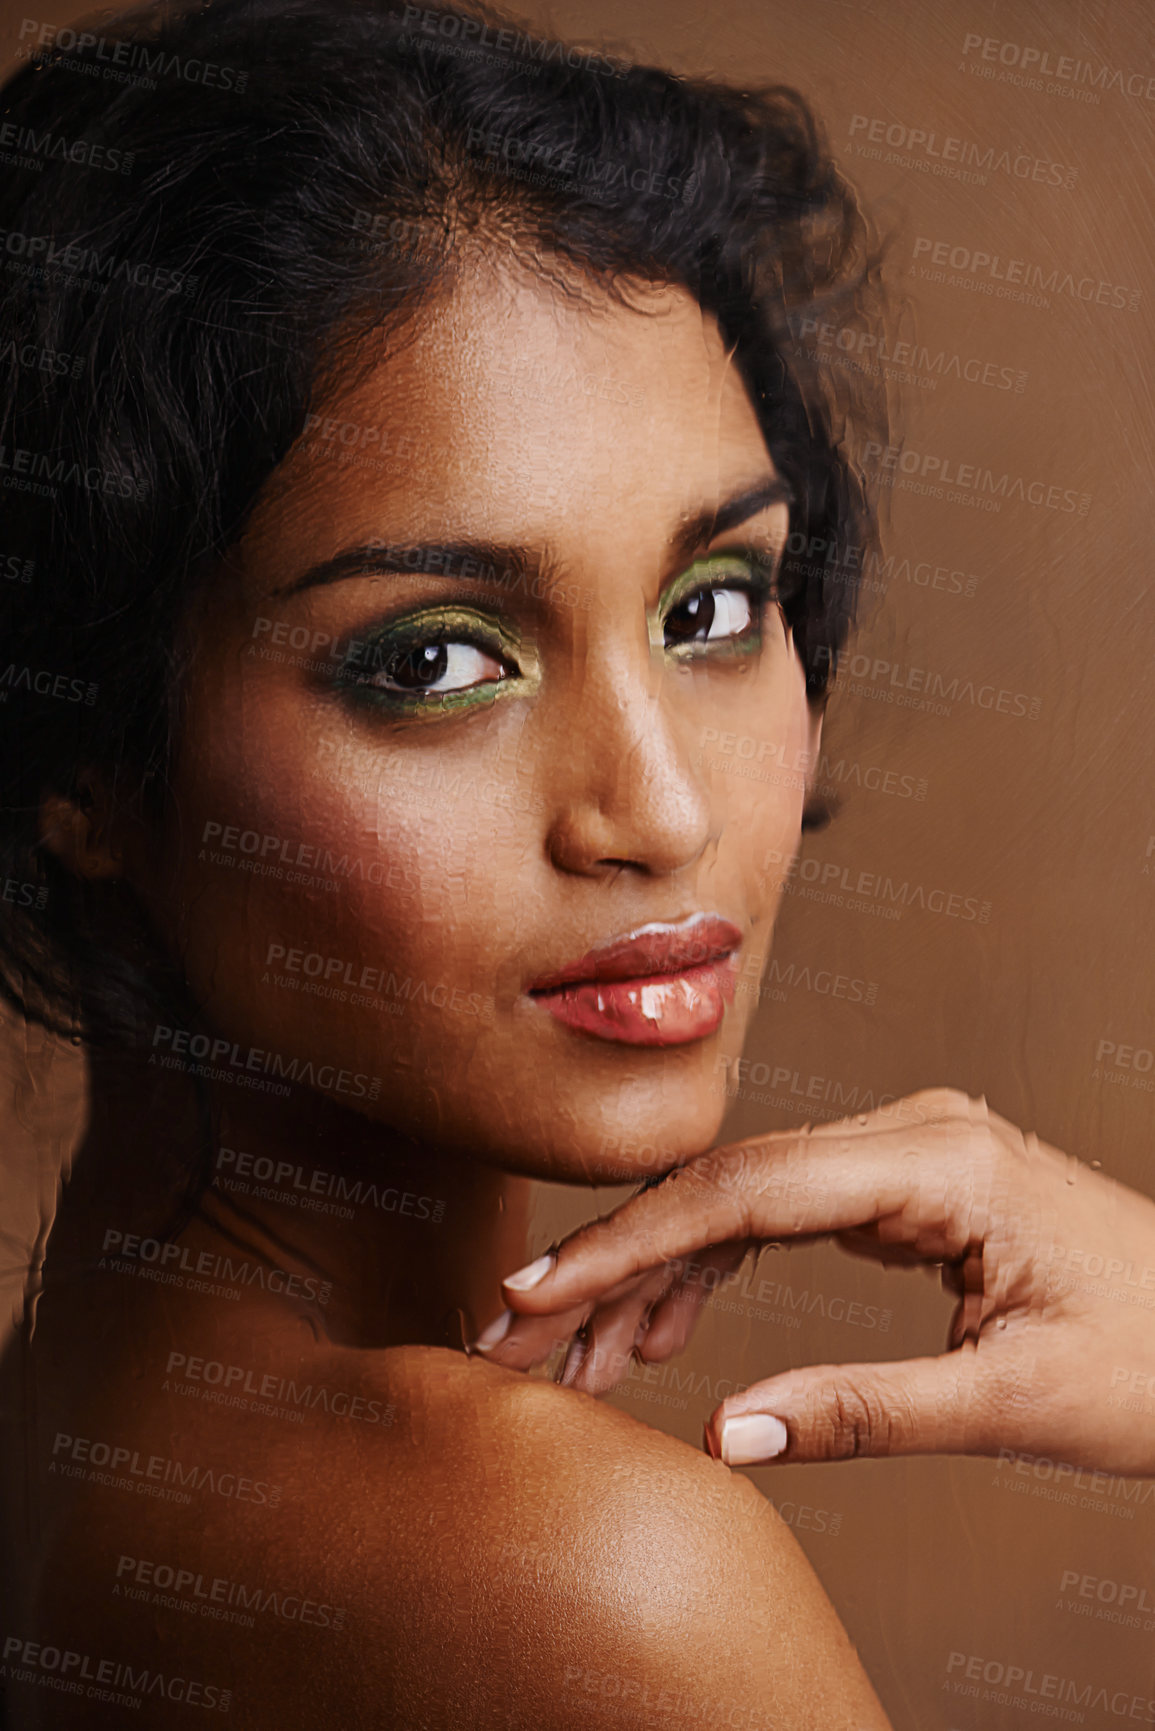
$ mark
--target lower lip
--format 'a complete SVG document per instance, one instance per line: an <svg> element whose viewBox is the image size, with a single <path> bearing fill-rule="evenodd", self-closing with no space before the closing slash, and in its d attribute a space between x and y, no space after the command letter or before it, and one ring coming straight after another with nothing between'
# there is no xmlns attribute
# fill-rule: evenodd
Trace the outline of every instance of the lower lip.
<svg viewBox="0 0 1155 1731"><path fill-rule="evenodd" d="M735 959L731 955L672 974L626 980L576 983L534 996L536 1001L557 1020L574 1030L605 1041L638 1046L667 1047L703 1040L717 1031L735 991Z"/></svg>

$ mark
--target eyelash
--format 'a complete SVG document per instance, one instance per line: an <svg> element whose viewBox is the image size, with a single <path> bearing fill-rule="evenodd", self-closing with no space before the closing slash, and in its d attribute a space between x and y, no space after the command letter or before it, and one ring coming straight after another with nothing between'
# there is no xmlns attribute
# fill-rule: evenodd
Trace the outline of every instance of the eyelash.
<svg viewBox="0 0 1155 1731"><path fill-rule="evenodd" d="M458 646L487 656L499 664L512 663L515 679L521 671L517 666L518 644L491 620L473 610L457 609L427 610L392 622L356 646L358 654L348 656L336 675L336 684L354 700L403 714L457 709L480 700L492 700L494 689L510 677L503 672L499 677L441 693L399 690L372 683L377 675L406 664L418 671L417 652L435 647L447 650Z"/></svg>
<svg viewBox="0 0 1155 1731"><path fill-rule="evenodd" d="M720 655L749 655L760 650L762 627L768 604L778 601L774 564L767 552L754 549L722 550L698 560L671 586L659 617L663 632L663 646L680 660L715 659ZM702 596L735 593L746 595L751 603L748 626L715 640L711 649L709 640L688 639L677 646L664 642L664 629L674 614ZM706 573L727 566L741 566L742 572L727 579L717 575L707 581Z"/></svg>
<svg viewBox="0 0 1155 1731"><path fill-rule="evenodd" d="M357 646L357 656L346 655L334 683L353 700L404 715L456 710L481 702L492 701L499 687L522 676L516 658L520 651L518 642L485 616L469 609L429 609L392 622ZM695 561L669 588L657 618L662 646L680 662L755 654L761 646L761 632L767 605L779 603L773 559L766 549L724 549ZM406 665L418 669L415 653L435 647L447 650L461 647L513 666L513 672L441 692L392 689L372 682L376 674ZM693 638L672 645L665 641L665 628L673 615L700 597L736 593L749 597L750 617L743 629L714 640ZM427 664L430 672L440 665L429 685L446 676L448 656ZM706 573L724 567L742 567L741 572L707 578ZM713 613L706 620L708 630L714 621Z"/></svg>

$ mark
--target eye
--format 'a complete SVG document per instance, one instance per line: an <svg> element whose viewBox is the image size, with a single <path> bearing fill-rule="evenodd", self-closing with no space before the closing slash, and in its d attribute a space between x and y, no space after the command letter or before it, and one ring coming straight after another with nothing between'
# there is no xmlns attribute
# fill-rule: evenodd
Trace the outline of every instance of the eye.
<svg viewBox="0 0 1155 1731"><path fill-rule="evenodd" d="M356 682L364 688L407 695L441 695L468 690L480 685L505 679L508 671L500 659L474 644L466 642L431 640L392 649L376 657L378 664Z"/></svg>
<svg viewBox="0 0 1155 1731"><path fill-rule="evenodd" d="M699 589L672 608L664 619L664 634L667 647L737 638L748 632L755 618L752 597L748 589L720 585L715 587Z"/></svg>
<svg viewBox="0 0 1155 1731"><path fill-rule="evenodd" d="M491 701L498 691L527 691L537 685L536 658L530 646L524 645L495 619L470 609L442 608L420 611L383 624L365 640L352 640L334 682L348 701L402 715L431 714ZM526 678L526 656L531 676Z"/></svg>
<svg viewBox="0 0 1155 1731"><path fill-rule="evenodd" d="M697 560L670 585L660 611L661 646L680 659L756 654L761 646L764 613L775 592L774 560L766 552L744 550L721 552Z"/></svg>

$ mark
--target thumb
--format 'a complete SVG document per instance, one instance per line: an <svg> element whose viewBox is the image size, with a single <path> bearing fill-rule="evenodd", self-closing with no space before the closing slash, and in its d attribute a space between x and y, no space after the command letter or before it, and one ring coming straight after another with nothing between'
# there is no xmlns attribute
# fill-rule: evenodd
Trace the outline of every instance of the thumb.
<svg viewBox="0 0 1155 1731"><path fill-rule="evenodd" d="M725 1401L711 1416L705 1427L705 1445L711 1455L734 1467L769 1461L812 1462L916 1453L985 1453L990 1446L987 1402L981 1393L976 1348L970 1342L946 1355L879 1364L820 1365L787 1372L754 1385Z"/></svg>

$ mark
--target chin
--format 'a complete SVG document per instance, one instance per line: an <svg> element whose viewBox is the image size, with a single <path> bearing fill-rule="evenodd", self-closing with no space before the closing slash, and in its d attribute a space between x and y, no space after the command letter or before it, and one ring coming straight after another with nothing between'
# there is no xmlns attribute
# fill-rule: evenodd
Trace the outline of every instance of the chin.
<svg viewBox="0 0 1155 1731"><path fill-rule="evenodd" d="M666 1080L665 1086L621 1089L606 1088L580 1103L555 1101L549 1120L534 1127L523 1125L523 1134L506 1142L493 1161L504 1168L548 1182L595 1186L636 1185L674 1169L715 1144L728 1104L724 1090L725 1072L705 1078Z"/></svg>

